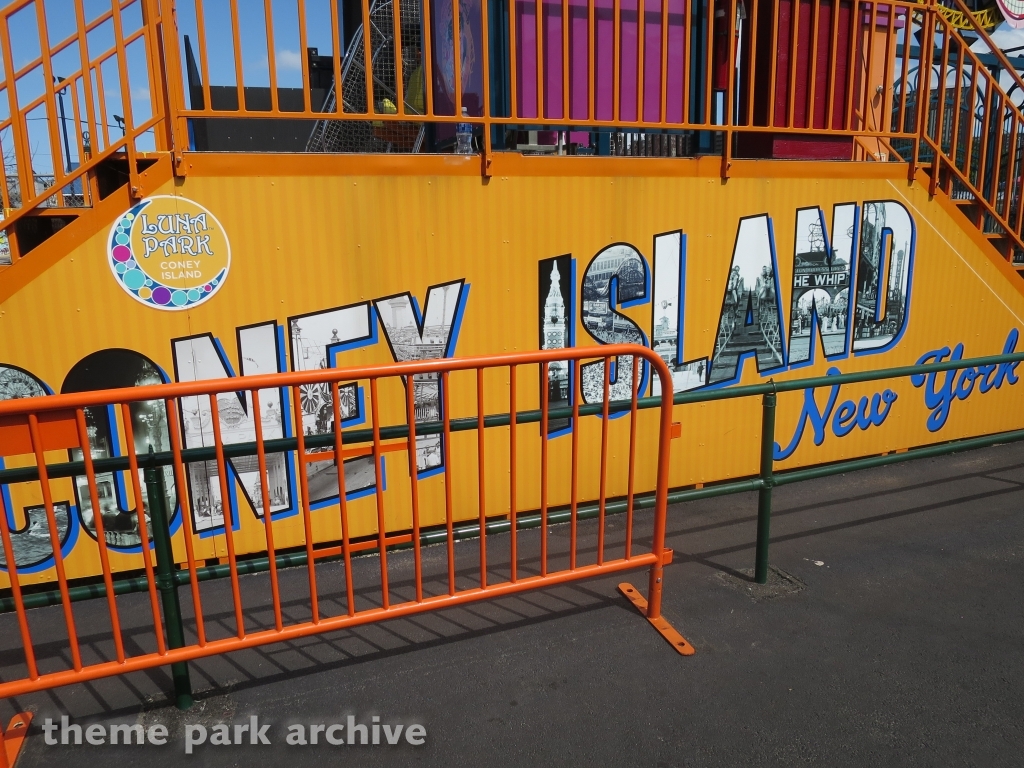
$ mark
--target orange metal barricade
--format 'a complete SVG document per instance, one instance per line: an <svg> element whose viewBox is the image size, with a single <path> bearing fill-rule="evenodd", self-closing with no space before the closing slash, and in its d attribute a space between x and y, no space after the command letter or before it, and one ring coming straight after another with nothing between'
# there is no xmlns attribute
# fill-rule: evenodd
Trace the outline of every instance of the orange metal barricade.
<svg viewBox="0 0 1024 768"><path fill-rule="evenodd" d="M672 412L671 375L665 363L649 349L631 344L258 376L34 398L0 403L0 440L4 453L31 453L52 546L54 571L67 641L55 655L52 641L39 659L12 544L9 510L0 509L0 533L24 655L24 675L0 682L0 696L6 697L168 664L179 674L188 660L638 568L650 567L647 602L628 584L620 587L681 654L693 653L692 647L661 618L662 572L672 553L664 547ZM311 510L305 472L300 471L300 505L302 541L292 552L304 552L308 579L308 620L293 621L283 609L275 534L283 523L262 513L272 606L246 604L239 581L241 559L230 522L220 528L227 559L233 632L220 638L205 614L192 519L186 474L199 449L183 448L182 402L208 402L214 454L223 499L229 499L227 458L243 449L222 439L217 400L247 394L257 414L261 395L276 389L296 406L294 448L301 462L335 460L339 490L337 512ZM109 639L83 647L76 629L75 602L62 558L52 484L73 476L98 510L97 475L111 466L84 449L79 464L68 463L66 449L90 446L89 408L118 408L125 445L134 446L132 404L159 403L167 419L171 450L147 455L124 453L140 539L153 541L132 556L148 597L148 651L138 635L126 642L122 626L123 612L100 513L95 515L96 545L104 579L92 608L109 614ZM552 552L549 515L549 371L556 364L572 376L571 502L568 506L569 552ZM608 503L609 429L616 411L624 417L613 427L630 440L624 538L614 546L606 539L605 508ZM376 533L365 540L352 540L343 456L373 456ZM453 507L453 487L476 483L479 563L472 576L457 569L453 521L467 516ZM656 493L651 531L639 537L634 522L634 465L639 440L657 441ZM444 455L442 513L420 496L416 436L440 433ZM347 442L353 433L341 429L339 386L347 381L366 383L369 445ZM162 486L161 463L172 466L182 526L172 537L184 555L176 571L160 491L137 481L143 469ZM303 434L299 399L310 385L331 391L334 422L325 433ZM578 538L578 487L599 478L596 548L581 547ZM661 378L660 411L645 411L659 426L638 430L639 358ZM432 581L424 574L423 520L441 518L447 568ZM262 499L269 499L267 457L286 442L266 439L260 418L255 418L256 440L243 448L258 461ZM325 607L317 561L331 558L344 572L344 584L331 599L345 608L332 615ZM489 562L487 519L508 516L508 565ZM380 456L406 453L409 487L384 489ZM519 524L525 513L539 514L540 560L524 558ZM370 549L379 553L379 572L369 587L356 581L352 555ZM494 499L496 445L508 454L504 508L486 508L485 499ZM316 541L310 524L313 515L340 514L340 541ZM539 474L540 509L523 509L517 499L517 477ZM414 394L416 382L436 381L438 413L418 414ZM467 476L464 463L452 462L454 433L476 431L474 444L461 437L460 448L475 446L475 470ZM413 579L397 580L391 552L396 545L412 548ZM601 448L578 441L582 412L600 418ZM632 399L612 402L613 359L622 378L632 377ZM386 506L408 504L412 526L396 529L386 524ZM177 619L177 585L187 584L192 609L183 626ZM459 387L460 403L475 403L475 413L456 419L448 392ZM603 394L591 368L589 398L582 370L603 362ZM539 441L539 463L524 464L523 444ZM523 415L523 403L536 396L540 409ZM69 667L53 669L59 658L71 659ZM317 440L318 452L309 455L307 444ZM150 503L141 505L143 487ZM614 469L623 471L619 454Z"/></svg>

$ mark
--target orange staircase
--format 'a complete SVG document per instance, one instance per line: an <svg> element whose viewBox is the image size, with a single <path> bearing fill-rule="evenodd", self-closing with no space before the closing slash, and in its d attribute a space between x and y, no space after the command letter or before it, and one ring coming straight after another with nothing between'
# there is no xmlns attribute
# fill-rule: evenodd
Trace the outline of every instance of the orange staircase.
<svg viewBox="0 0 1024 768"><path fill-rule="evenodd" d="M455 110L448 113L426 93L425 113L415 118L443 127L467 118L480 129L481 173L489 177L499 131L536 123L631 136L633 149L663 145L639 139L668 130L714 133L712 145L720 148L723 179L729 177L735 158L766 136L796 141L841 140L854 147L849 161L903 161L910 180L927 184L930 194L946 198L963 212L963 226L977 230L1002 258L1024 272L1024 210L1020 203L1024 182L1024 116L999 83L999 77L1024 91L1024 82L960 0L951 0L1000 64L1000 76L993 75L934 1L877 3L849 0L860 23L846 31L819 8L811 21L800 20L801 5L779 0L744 7L742 0L711 0L708 17L749 18L750 41L710 23L686 32L700 41L706 62L683 61L683 93L692 108L675 117L671 114L668 5L655 27L661 35L660 107L653 116L644 104L650 67L642 37L636 51L637 94L632 116L617 103L611 120L599 113L592 88L582 117L570 105L568 52L564 51L562 105L542 100L545 79L538 68L534 112L517 90L515 26L510 30L505 64L489 50L489 34L483 34L484 104L481 114L462 119L458 93ZM38 0L16 0L0 10L1 100L7 99L7 118L0 120L0 143L6 151L0 186L7 243L0 241L0 299L10 295L78 243L169 177L186 174L189 122L227 118L242 120L308 119L323 123L333 118L307 97L301 110L284 112L274 97L269 110L253 108L239 73L236 110L215 109L209 97L209 66L199 1L199 61L206 97L186 107L182 69L183 41L174 0L119 1L90 19L77 3L73 31L62 40L49 40L45 5ZM379 125L411 121L404 100L363 99L363 114L350 114L343 95L330 103L334 119L364 117ZM496 107L489 98L490 66L509 70L511 104ZM372 94L384 91L386 76L377 74L370 31L363 29L367 87ZM46 54L24 60L17 58L26 29ZM768 80L758 67L766 46L787 52L787 60L772 61ZM115 44L105 50L89 50L94 32L109 29ZM76 71L57 74L52 67L78 49ZM401 93L405 61L398 55L390 65ZM239 18L232 17L237 62L240 66ZM114 95L124 114L108 125ZM836 81L841 54L846 55L845 82ZM767 88L767 111L758 107L763 83ZM832 74L827 84L816 71L820 63ZM915 29L920 47L904 44ZM429 30L421 44L427 51L433 43ZM616 35L615 62L624 52ZM483 28L488 28L487 2L482 9ZM591 21L597 0L587 0ZM825 115L817 112L828 90ZM331 13L337 18L339 3L331 0ZM33 92L27 84L39 81L43 88Z"/></svg>

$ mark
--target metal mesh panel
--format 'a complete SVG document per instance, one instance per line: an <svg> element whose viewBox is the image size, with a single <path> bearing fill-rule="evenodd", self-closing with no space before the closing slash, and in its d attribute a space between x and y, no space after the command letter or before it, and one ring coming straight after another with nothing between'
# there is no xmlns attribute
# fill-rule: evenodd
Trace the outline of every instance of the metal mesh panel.
<svg viewBox="0 0 1024 768"><path fill-rule="evenodd" d="M421 149L425 132L424 123L363 120L318 119L307 143L306 152L355 153L417 152ZM377 113L397 113L397 77L395 63L395 41L393 0L372 0L369 11L370 29L369 37L373 84L372 98ZM419 0L400 1L402 70L406 114L422 114L425 110L422 104L410 103L410 85L424 95L422 60L422 32ZM363 26L361 26L353 38L342 64L342 110L337 109L337 91L333 84L324 106L324 112L363 114L368 113L367 104Z"/></svg>

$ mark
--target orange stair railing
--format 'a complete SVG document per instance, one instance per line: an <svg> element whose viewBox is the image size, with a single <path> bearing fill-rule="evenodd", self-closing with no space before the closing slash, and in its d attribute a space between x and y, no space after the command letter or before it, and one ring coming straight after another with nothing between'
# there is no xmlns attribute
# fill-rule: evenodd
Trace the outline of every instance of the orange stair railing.
<svg viewBox="0 0 1024 768"><path fill-rule="evenodd" d="M463 19L460 3L440 3L435 13L450 5L452 38L439 39L431 4L416 0L362 0L362 28L349 47L359 55L343 66L339 0L329 0L320 23L295 14L301 82L298 101L282 86L279 44L285 33L268 3L232 3L226 18L215 17L206 0L112 0L108 9L74 0L60 20L43 0L14 0L0 10L0 151L0 193L9 255L0 241L0 267L22 256L17 223L24 215L72 217L122 184L134 198L144 195L141 172L158 158L169 158L175 173L185 174L184 155L197 132L221 120L244 120L308 130L332 124L355 125L378 143L411 152L422 144L389 141L405 126L428 124L451 132L458 123L473 124L485 176L498 143L515 131L548 130L562 137L611 135L619 153L650 155L720 153L722 176L728 176L733 157L896 160L907 163L910 176L929 173L931 190L954 198L1006 259L1024 258L1020 197L1023 115L936 1L800 0L684 0L682 13L669 13L669 0L513 0L479 3L479 17ZM988 43L1006 81L1024 90L1024 82L960 0L950 0L980 39ZM305 56L314 22L331 43L314 64L332 82L330 99L312 88L313 59ZM243 48L267 54L267 72L255 82L242 56ZM463 45L473 47L474 74L463 74Z"/></svg>

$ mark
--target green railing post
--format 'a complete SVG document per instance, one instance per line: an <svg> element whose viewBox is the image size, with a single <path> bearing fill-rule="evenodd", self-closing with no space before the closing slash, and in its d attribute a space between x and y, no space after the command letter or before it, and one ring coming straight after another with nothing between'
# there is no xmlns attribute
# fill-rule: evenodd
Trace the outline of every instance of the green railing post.
<svg viewBox="0 0 1024 768"><path fill-rule="evenodd" d="M184 647L184 630L175 575L175 568L170 535L162 468L147 467L144 471L149 507L156 563L156 583L161 594L168 649ZM174 686L175 702L178 709L186 710L192 706L193 701L189 670L186 662L171 663L171 670Z"/></svg>
<svg viewBox="0 0 1024 768"><path fill-rule="evenodd" d="M776 399L775 391L763 394L762 407L761 452L760 461L760 478L762 483L758 498L758 514L755 571L755 583L765 584L767 580L772 498L773 476L773 463Z"/></svg>

